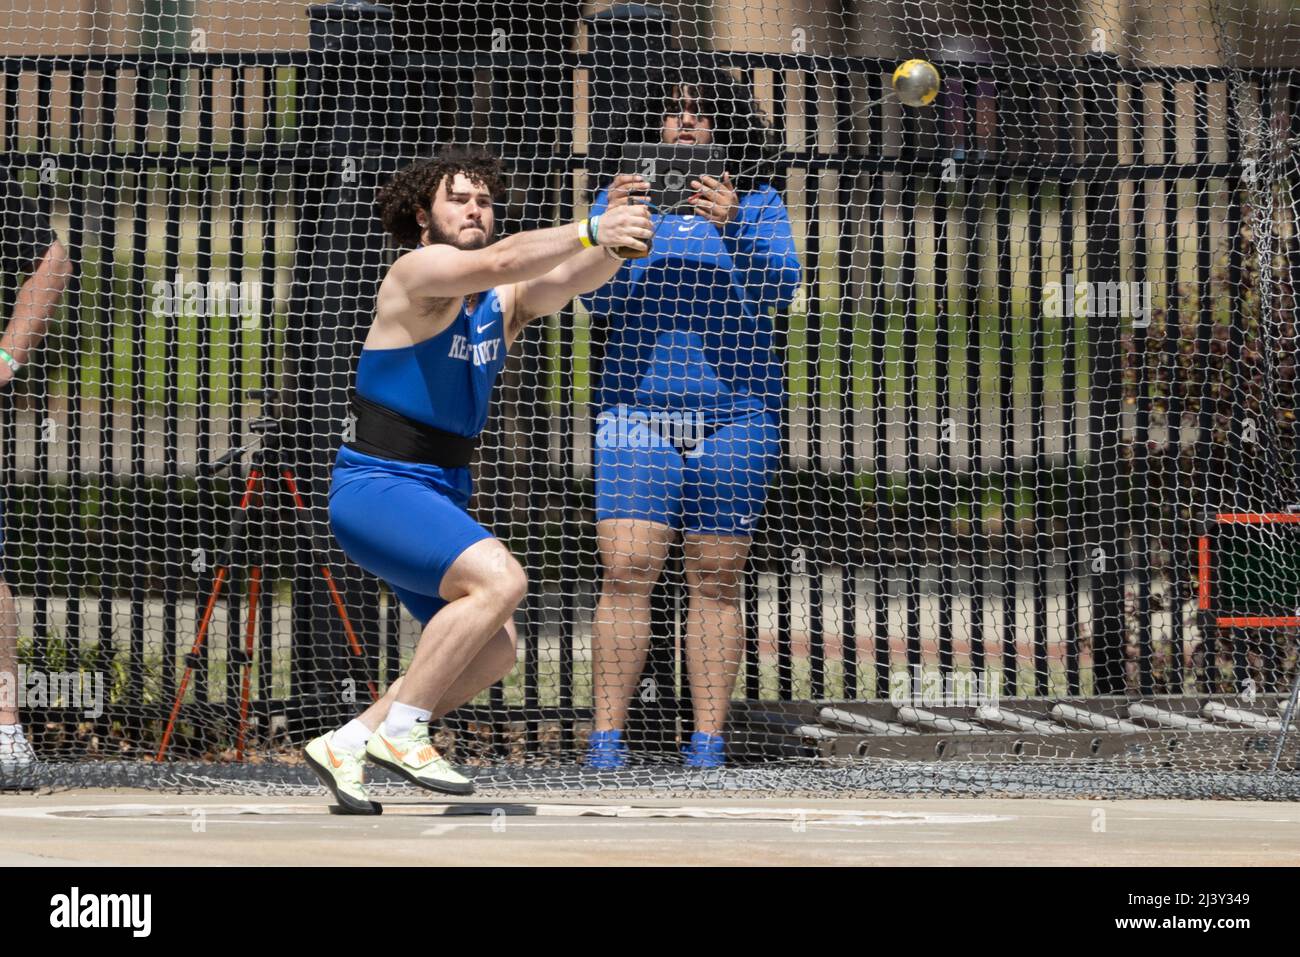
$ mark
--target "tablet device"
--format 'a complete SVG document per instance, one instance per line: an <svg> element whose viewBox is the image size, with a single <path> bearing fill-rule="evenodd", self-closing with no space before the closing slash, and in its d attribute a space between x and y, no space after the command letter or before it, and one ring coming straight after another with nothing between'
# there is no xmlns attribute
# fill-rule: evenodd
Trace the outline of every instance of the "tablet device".
<svg viewBox="0 0 1300 957"><path fill-rule="evenodd" d="M695 210L685 202L695 192L690 184L706 175L721 179L725 166L723 152L715 145L674 145L658 143L626 143L623 148L618 172L640 174L650 182L650 193L656 212L689 215Z"/></svg>

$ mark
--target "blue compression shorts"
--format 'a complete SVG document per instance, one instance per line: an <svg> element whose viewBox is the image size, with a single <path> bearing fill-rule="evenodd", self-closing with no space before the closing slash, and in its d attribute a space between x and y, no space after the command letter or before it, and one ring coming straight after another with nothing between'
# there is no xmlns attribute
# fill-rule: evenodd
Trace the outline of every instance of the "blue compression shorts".
<svg viewBox="0 0 1300 957"><path fill-rule="evenodd" d="M765 505L769 479L779 465L780 445L779 425L775 414L764 411L711 427L699 428L682 413L662 414L621 406L608 409L598 417L594 455L597 519L636 519L652 521L692 534L750 537Z"/></svg>
<svg viewBox="0 0 1300 957"><path fill-rule="evenodd" d="M469 469L443 469L436 466L392 461L341 448L336 459L329 495L329 514L333 534L350 560L385 581L422 627L448 602L438 594L443 577L466 548L493 536L466 513L471 489Z"/></svg>

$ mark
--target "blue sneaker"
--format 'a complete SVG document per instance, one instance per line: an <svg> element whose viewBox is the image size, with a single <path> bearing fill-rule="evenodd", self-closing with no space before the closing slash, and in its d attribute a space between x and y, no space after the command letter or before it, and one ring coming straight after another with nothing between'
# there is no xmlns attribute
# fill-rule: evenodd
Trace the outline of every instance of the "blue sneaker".
<svg viewBox="0 0 1300 957"><path fill-rule="evenodd" d="M589 737L585 764L587 768L606 770L623 768L627 762L627 744L623 739L621 730L609 730L607 731L593 731Z"/></svg>
<svg viewBox="0 0 1300 957"><path fill-rule="evenodd" d="M684 750L684 765L689 768L697 768L706 769L719 768L725 765L725 738L720 734L713 734L702 732L694 732L691 737L690 743Z"/></svg>

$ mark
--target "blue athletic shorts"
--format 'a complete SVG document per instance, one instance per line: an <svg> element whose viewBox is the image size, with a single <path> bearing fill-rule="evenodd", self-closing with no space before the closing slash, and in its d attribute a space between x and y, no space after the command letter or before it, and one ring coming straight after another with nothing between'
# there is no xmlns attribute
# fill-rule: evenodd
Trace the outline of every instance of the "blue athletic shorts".
<svg viewBox="0 0 1300 957"><path fill-rule="evenodd" d="M719 425L700 425L684 413L658 413L619 405L598 416L594 456L597 519L642 519L691 533L744 537L751 535L765 505L769 480L779 464L780 445L779 424L774 413L760 412Z"/></svg>
<svg viewBox="0 0 1300 957"><path fill-rule="evenodd" d="M472 487L468 469L443 469L435 466L386 460L341 447L336 459L329 494L329 512L332 532L349 559L387 583L404 606L422 626L448 602L439 596L440 582L456 560L469 546L493 536L466 513Z"/></svg>

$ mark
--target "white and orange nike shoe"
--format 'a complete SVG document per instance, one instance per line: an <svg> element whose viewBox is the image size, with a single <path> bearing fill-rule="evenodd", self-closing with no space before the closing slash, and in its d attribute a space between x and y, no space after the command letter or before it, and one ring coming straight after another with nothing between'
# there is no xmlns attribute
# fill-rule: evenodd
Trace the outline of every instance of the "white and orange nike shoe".
<svg viewBox="0 0 1300 957"><path fill-rule="evenodd" d="M405 735L394 737L387 735L383 726L369 737L365 753L370 761L395 773L418 786L441 793L463 796L473 794L474 784L453 767L430 743L428 722L417 722Z"/></svg>
<svg viewBox="0 0 1300 957"><path fill-rule="evenodd" d="M364 783L365 752L334 748L331 742L333 732L315 738L307 745L304 752L307 763L321 781L333 794L341 813L365 815L382 814L382 806L369 798Z"/></svg>

